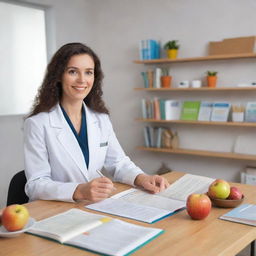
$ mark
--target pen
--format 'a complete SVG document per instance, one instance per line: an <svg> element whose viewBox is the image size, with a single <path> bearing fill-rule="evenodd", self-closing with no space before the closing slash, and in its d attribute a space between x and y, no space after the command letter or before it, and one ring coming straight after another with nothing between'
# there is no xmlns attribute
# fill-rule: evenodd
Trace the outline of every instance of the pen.
<svg viewBox="0 0 256 256"><path fill-rule="evenodd" d="M100 172L102 171L97 170L95 171L102 177L106 177Z"/></svg>
<svg viewBox="0 0 256 256"><path fill-rule="evenodd" d="M100 170L96 170L96 171L100 176L101 177L105 177ZM113 189L116 190L116 189L113 185Z"/></svg>

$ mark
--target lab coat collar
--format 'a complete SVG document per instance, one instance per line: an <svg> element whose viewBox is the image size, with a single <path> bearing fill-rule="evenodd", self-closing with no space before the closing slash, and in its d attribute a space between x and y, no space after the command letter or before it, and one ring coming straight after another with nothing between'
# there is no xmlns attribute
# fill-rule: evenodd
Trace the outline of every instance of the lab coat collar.
<svg viewBox="0 0 256 256"><path fill-rule="evenodd" d="M59 130L56 134L58 139L65 149L69 154L79 168L82 173L88 182L90 179L89 173L95 169L95 153L97 149L97 145L99 140L99 129L97 129L98 121L94 112L87 107L84 102L83 106L84 106L86 114L87 132L88 139L89 157L89 168L87 169L82 151L73 133L65 119L60 106L58 103L49 113L49 118L50 126Z"/></svg>

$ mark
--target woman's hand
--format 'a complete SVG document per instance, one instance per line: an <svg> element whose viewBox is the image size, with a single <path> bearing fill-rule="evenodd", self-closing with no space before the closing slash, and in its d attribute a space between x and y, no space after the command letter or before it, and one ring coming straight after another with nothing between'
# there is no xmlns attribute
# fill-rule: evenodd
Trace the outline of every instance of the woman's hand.
<svg viewBox="0 0 256 256"><path fill-rule="evenodd" d="M153 175L139 174L136 178L134 182L135 186L139 186L150 192L154 193L158 193L166 189L169 185L168 181L163 177L158 175Z"/></svg>
<svg viewBox="0 0 256 256"><path fill-rule="evenodd" d="M91 202L97 202L102 200L108 198L115 189L113 184L111 180L105 177L100 177L102 178L97 178L87 183L79 184L76 189L73 195L73 199L76 200L87 200Z"/></svg>

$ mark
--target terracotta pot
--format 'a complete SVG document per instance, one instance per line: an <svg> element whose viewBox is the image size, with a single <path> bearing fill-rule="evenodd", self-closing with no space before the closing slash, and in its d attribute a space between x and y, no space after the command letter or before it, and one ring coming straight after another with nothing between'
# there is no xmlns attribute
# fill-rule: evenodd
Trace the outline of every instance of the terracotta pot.
<svg viewBox="0 0 256 256"><path fill-rule="evenodd" d="M207 86L213 88L215 88L217 83L217 76L207 76Z"/></svg>
<svg viewBox="0 0 256 256"><path fill-rule="evenodd" d="M161 87L164 88L170 88L171 86L171 84L172 76L161 76Z"/></svg>
<svg viewBox="0 0 256 256"><path fill-rule="evenodd" d="M177 58L178 50L179 49L169 49L168 51L167 49L167 54L168 58L172 59L176 59Z"/></svg>

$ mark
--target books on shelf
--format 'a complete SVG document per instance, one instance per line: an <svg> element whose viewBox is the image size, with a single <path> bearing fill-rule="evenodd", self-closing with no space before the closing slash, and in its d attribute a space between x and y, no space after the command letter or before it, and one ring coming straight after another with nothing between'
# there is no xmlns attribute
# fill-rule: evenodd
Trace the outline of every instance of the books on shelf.
<svg viewBox="0 0 256 256"><path fill-rule="evenodd" d="M184 101L182 107L181 116L181 120L196 120L198 119L198 115L200 106L200 101Z"/></svg>
<svg viewBox="0 0 256 256"><path fill-rule="evenodd" d="M160 42L159 42L155 40L150 39L146 40L141 40L140 43L139 47L140 59L142 60L159 59L160 57L160 51L161 45L160 47Z"/></svg>
<svg viewBox="0 0 256 256"><path fill-rule="evenodd" d="M157 127L145 126L143 132L144 139L144 143L145 147L167 148L172 148L173 137L173 133L172 132L169 128L161 127Z"/></svg>
<svg viewBox="0 0 256 256"><path fill-rule="evenodd" d="M256 122L256 102L248 102L246 106L245 115L245 121L248 122Z"/></svg>
<svg viewBox="0 0 256 256"><path fill-rule="evenodd" d="M205 101L202 101L200 105L200 107L198 117L198 121L210 121L211 115L213 104L213 103Z"/></svg>
<svg viewBox="0 0 256 256"><path fill-rule="evenodd" d="M35 223L33 227L29 229L28 233L55 240L61 243L98 253L106 255L120 256L129 254L143 245L155 238L164 231L161 229L144 227L139 225L132 224L116 219L97 214L89 213L79 209L72 209L51 217L42 220Z"/></svg>
<svg viewBox="0 0 256 256"><path fill-rule="evenodd" d="M181 102L176 100L166 100L165 103L165 120L178 120L180 119L181 109Z"/></svg>
<svg viewBox="0 0 256 256"><path fill-rule="evenodd" d="M124 191L100 202L86 206L86 208L115 215L133 219L144 222L151 223L155 222L165 217L172 215L177 211L185 208L187 196L193 193L202 193L207 192L209 186L215 179L196 175L186 174L168 187L167 189L162 192L157 194L153 194L134 188Z"/></svg>
<svg viewBox="0 0 256 256"><path fill-rule="evenodd" d="M213 107L211 117L211 121L222 122L227 122L228 120L229 113L231 104L227 102L215 102L217 103L213 103Z"/></svg>
<svg viewBox="0 0 256 256"><path fill-rule="evenodd" d="M238 207L237 207L225 214L220 217L220 219L238 223L245 224L253 226L256 226L256 205L254 204L243 204Z"/></svg>

